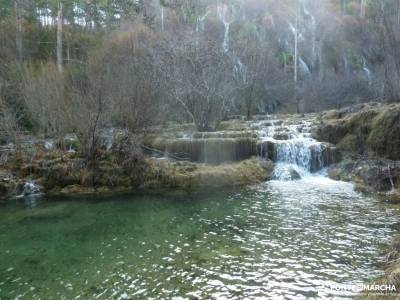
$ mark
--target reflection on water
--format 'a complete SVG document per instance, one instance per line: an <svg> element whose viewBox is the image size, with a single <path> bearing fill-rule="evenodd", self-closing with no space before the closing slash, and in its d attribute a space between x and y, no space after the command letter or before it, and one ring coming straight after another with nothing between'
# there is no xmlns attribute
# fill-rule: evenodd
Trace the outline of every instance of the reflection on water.
<svg viewBox="0 0 400 300"><path fill-rule="evenodd" d="M355 193L350 184L335 182L323 177L312 176L291 182L274 181L249 188L239 193L219 194L193 199L166 199L161 197L131 196L99 201L90 200L49 202L44 200L37 205L10 204L0 208L0 298L51 299L96 299L191 298L246 299L269 298L308 298L329 296L330 290L325 287L335 283L352 284L366 282L380 274L377 257L394 232L393 226L397 221L397 208L383 205Z"/></svg>

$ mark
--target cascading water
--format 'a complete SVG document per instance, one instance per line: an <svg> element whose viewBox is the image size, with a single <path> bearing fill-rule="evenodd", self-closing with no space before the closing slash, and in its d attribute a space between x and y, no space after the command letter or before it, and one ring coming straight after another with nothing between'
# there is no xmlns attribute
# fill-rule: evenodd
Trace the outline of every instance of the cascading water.
<svg viewBox="0 0 400 300"><path fill-rule="evenodd" d="M223 24L225 29L224 33L223 48L225 52L228 52L229 50L229 36L230 26L232 22L233 21L228 20L228 7L226 4L222 4L217 6L217 15L219 19Z"/></svg>
<svg viewBox="0 0 400 300"><path fill-rule="evenodd" d="M224 31L223 48L225 53L229 53L230 47L229 42L230 26L233 21L232 13L229 15L229 7L225 4L221 4L217 6L217 16L219 20L223 23L224 27ZM236 55L232 54L231 56L234 63L233 72L234 70L234 75L239 76L244 83L247 82L247 71L246 67L242 62ZM198 31L199 26L200 22L198 21L204 22L204 18L208 15L206 14L203 19L199 18L197 23L196 30ZM204 23L202 26L204 27Z"/></svg>
<svg viewBox="0 0 400 300"><path fill-rule="evenodd" d="M16 196L17 199L22 198L29 196L39 195L40 193L40 188L32 181L26 181L22 188L22 191L20 195Z"/></svg>
<svg viewBox="0 0 400 300"><path fill-rule="evenodd" d="M205 20L209 13L209 11L207 11L204 15L200 16L197 17L196 28L196 32L204 31L205 26L204 25Z"/></svg>
<svg viewBox="0 0 400 300"><path fill-rule="evenodd" d="M368 68L366 63L364 59L363 67L363 71L365 72L368 82L369 87L370 86L372 85L372 81L371 70Z"/></svg>
<svg viewBox="0 0 400 300"><path fill-rule="evenodd" d="M306 78L310 78L311 77L311 73L310 69L305 61L300 57L299 58L299 65L301 70Z"/></svg>
<svg viewBox="0 0 400 300"><path fill-rule="evenodd" d="M164 8L165 7L161 6L161 30L163 33L165 29L164 20L165 16L164 18Z"/></svg>
<svg viewBox="0 0 400 300"><path fill-rule="evenodd" d="M273 160L276 164L274 174L274 178L280 180L288 180L299 179L310 174L318 171L327 166L335 160L335 155L334 151L329 145L319 142L311 137L310 131L312 126L312 121L301 121L297 124L286 124L282 121L271 121L259 124L258 136L259 140L257 147L258 155L263 158Z"/></svg>

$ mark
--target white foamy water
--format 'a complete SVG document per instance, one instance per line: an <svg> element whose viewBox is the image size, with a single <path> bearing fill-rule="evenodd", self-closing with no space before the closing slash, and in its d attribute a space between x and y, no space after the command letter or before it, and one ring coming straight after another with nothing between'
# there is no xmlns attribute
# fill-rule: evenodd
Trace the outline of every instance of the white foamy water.
<svg viewBox="0 0 400 300"><path fill-rule="evenodd" d="M257 132L260 156L266 158L271 159L277 163L273 174L275 179L286 180L298 179L298 176L303 177L308 176L310 172L315 172L330 164L324 156L329 149L329 145L318 141L312 138L310 133L312 126L312 121L305 120L300 121L296 124L287 124L281 120L263 122L253 125L258 128Z"/></svg>

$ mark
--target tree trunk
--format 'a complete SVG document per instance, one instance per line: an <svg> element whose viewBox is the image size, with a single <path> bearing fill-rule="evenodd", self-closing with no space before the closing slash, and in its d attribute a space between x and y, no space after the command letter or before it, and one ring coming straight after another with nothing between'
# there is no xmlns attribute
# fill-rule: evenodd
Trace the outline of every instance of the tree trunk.
<svg viewBox="0 0 400 300"><path fill-rule="evenodd" d="M57 24L57 67L60 73L61 72L63 71L63 47L62 43L63 43L62 39L63 29L63 9L62 5L61 0L59 0L58 5Z"/></svg>
<svg viewBox="0 0 400 300"><path fill-rule="evenodd" d="M18 0L15 0L14 4L15 12L15 16L16 36L15 34L16 41L16 45L17 59L22 61L23 57L23 51L22 32L22 13L21 11L22 9L20 5Z"/></svg>

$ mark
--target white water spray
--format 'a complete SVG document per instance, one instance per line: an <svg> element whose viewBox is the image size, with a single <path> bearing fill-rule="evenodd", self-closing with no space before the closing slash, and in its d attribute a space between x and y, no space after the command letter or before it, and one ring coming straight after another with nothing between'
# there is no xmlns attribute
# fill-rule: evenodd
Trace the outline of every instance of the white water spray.
<svg viewBox="0 0 400 300"><path fill-rule="evenodd" d="M299 179L303 177L308 176L312 173L318 171L327 166L334 160L332 148L328 144L319 142L312 138L310 132L312 125L312 121L303 121L298 124L286 124L281 121L269 122L265 126L258 124L261 128L257 133L260 140L258 144L258 150L259 156L272 160L276 163L275 169L273 174L275 179L282 180L290 180Z"/></svg>
<svg viewBox="0 0 400 300"><path fill-rule="evenodd" d="M371 86L372 84L372 78L371 71L367 66L366 62L364 60L363 67L363 71L364 71L368 81L368 85Z"/></svg>
<svg viewBox="0 0 400 300"><path fill-rule="evenodd" d="M306 78L311 78L311 73L310 69L306 63L302 58L303 57L299 57L299 65L301 70Z"/></svg>

